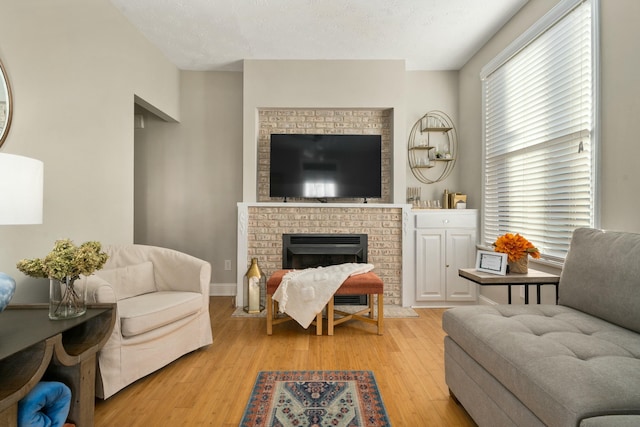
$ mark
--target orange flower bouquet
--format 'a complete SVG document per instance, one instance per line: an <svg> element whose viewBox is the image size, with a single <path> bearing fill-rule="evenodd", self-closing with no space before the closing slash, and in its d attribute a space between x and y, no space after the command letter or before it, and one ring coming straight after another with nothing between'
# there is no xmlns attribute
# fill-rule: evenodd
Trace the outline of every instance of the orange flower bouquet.
<svg viewBox="0 0 640 427"><path fill-rule="evenodd" d="M519 234L506 233L498 238L493 245L496 252L505 253L508 255L508 260L510 272L517 273L528 273L528 259L527 255L529 255L533 258L540 258L540 252L534 245L525 238Z"/></svg>
<svg viewBox="0 0 640 427"><path fill-rule="evenodd" d="M527 255L529 255L534 258L540 258L539 250L530 242L525 238L519 234L506 233L498 238L494 244L493 243L496 252L505 253L508 255L508 261L513 262Z"/></svg>

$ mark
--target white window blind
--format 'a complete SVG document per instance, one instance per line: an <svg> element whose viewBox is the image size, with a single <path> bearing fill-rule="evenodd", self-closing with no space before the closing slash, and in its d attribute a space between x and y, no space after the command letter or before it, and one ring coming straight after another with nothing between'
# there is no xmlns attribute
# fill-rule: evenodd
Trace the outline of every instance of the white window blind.
<svg viewBox="0 0 640 427"><path fill-rule="evenodd" d="M534 34L525 34L527 41L517 40L518 46L509 48L483 70L484 169L485 177L483 192L483 239L485 244L491 244L503 233L520 233L540 249L543 256L552 259L563 259L567 252L573 230L578 227L594 227L594 60L591 1L575 1L562 3L562 15L547 23Z"/></svg>

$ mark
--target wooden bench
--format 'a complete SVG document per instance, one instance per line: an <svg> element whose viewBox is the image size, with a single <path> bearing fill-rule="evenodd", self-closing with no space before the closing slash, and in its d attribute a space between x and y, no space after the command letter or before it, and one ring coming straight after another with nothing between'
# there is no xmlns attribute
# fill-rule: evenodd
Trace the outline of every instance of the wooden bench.
<svg viewBox="0 0 640 427"><path fill-rule="evenodd" d="M354 313L350 313L334 308L334 298L330 299L327 305L327 315L328 335L334 335L334 326L350 320L359 320L377 325L377 335L383 335L383 282L373 271L349 277L333 295L368 295L368 306ZM278 304L272 297L280 284L283 277L289 270L278 270L271 275L267 282L266 290L267 326L267 335L272 335L274 325L293 320L289 316L277 318ZM322 310L315 315L316 335L322 335ZM374 295L378 295L377 300L378 316L374 317Z"/></svg>

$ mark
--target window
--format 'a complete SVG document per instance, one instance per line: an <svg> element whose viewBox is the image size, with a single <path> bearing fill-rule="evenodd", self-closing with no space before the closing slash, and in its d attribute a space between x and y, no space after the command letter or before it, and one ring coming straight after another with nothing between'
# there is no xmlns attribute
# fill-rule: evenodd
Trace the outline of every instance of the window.
<svg viewBox="0 0 640 427"><path fill-rule="evenodd" d="M484 244L492 244L499 235L509 232L522 234L539 248L545 259L562 260L567 253L572 232L576 227L594 227L596 223L595 176L596 166L596 119L595 84L597 56L594 18L597 0L565 0L559 4L482 70L483 92L484 182L483 186L482 233Z"/></svg>

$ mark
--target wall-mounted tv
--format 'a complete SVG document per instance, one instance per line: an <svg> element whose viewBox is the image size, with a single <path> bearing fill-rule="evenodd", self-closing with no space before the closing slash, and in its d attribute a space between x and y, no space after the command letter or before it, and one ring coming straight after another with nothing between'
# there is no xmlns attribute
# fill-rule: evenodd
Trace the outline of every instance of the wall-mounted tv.
<svg viewBox="0 0 640 427"><path fill-rule="evenodd" d="M314 198L318 199L335 198L381 198L381 135L329 135L307 134L272 134L270 145L270 196L276 198Z"/></svg>

